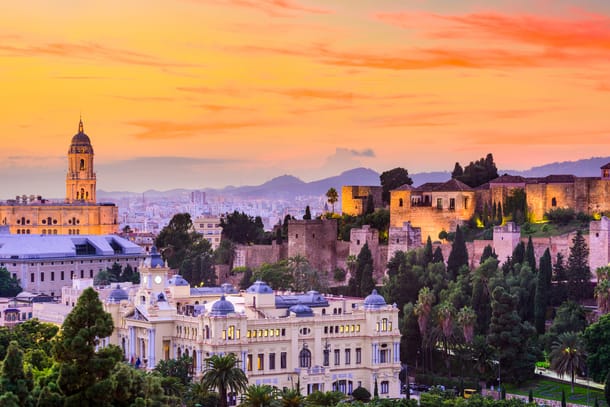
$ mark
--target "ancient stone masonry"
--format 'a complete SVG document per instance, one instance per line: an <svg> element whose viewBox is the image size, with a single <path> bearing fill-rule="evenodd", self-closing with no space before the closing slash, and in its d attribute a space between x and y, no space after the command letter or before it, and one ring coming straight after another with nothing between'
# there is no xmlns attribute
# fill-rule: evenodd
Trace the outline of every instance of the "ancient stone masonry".
<svg viewBox="0 0 610 407"><path fill-rule="evenodd" d="M610 219L604 216L598 221L593 221L590 223L589 234L589 245L590 249L589 258L589 262L590 270L595 278L595 270L600 267L608 266L610 263Z"/></svg>
<svg viewBox="0 0 610 407"><path fill-rule="evenodd" d="M405 222L402 227L389 227L388 248L388 259L391 259L397 251L404 251L404 252L415 249L422 246L421 228L417 227L417 228L412 227L410 222Z"/></svg>
<svg viewBox="0 0 610 407"><path fill-rule="evenodd" d="M382 196L382 187L378 186L343 186L341 199L342 207L342 213L348 215L357 216L365 213L368 197L370 194L373 198L375 208L383 207Z"/></svg>
<svg viewBox="0 0 610 407"><path fill-rule="evenodd" d="M323 272L332 272L335 268L337 263L336 246L338 232L336 219L317 219L315 220L290 220L288 223L288 247L287 254L288 258L298 255L302 255L308 259L312 267Z"/></svg>
<svg viewBox="0 0 610 407"><path fill-rule="evenodd" d="M521 232L519 226L512 222L509 222L502 226L496 226L493 230L493 247L498 257L500 264L504 263L512 254L514 250L521 240Z"/></svg>

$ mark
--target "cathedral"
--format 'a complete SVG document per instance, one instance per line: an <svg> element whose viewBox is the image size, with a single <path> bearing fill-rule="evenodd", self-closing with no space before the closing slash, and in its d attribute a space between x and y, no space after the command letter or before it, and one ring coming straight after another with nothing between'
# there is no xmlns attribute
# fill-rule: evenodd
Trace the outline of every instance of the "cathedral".
<svg viewBox="0 0 610 407"><path fill-rule="evenodd" d="M110 234L118 232L118 209L114 203L96 203L96 175L94 171L94 153L90 138L84 131L83 123L81 118L78 128L78 133L73 136L68 151L68 170L66 176L66 196L65 201L51 201L33 196L25 196L4 202L0 204L0 224L9 230L11 234L73 235L93 235Z"/></svg>

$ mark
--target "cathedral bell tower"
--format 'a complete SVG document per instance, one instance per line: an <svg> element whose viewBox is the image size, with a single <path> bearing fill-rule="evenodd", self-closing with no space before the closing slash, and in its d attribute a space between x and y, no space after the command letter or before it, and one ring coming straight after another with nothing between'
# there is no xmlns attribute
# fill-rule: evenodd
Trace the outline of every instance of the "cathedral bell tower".
<svg viewBox="0 0 610 407"><path fill-rule="evenodd" d="M72 138L68 153L68 170L66 178L66 199L68 203L84 202L89 203L96 203L96 175L93 170L93 162L94 152L89 138L84 132L82 118L79 123L78 133Z"/></svg>

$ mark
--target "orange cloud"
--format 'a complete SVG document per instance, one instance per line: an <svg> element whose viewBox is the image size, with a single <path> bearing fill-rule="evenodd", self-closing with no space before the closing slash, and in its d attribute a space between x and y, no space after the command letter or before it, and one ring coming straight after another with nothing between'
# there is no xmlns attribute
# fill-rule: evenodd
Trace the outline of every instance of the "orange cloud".
<svg viewBox="0 0 610 407"><path fill-rule="evenodd" d="M260 11L271 17L293 17L295 13L322 14L332 14L331 10L304 6L304 5L288 0L216 0L215 3L223 5L235 6ZM201 0L190 0L196 2L201 2Z"/></svg>
<svg viewBox="0 0 610 407"><path fill-rule="evenodd" d="M22 46L8 45L4 44L0 45L0 54L11 56L22 56L29 57L48 56L66 58L76 58L94 60L99 60L112 63L120 62L119 63L155 67L167 67L188 66L180 63L165 61L150 55L128 50L107 47L97 43L48 43L38 45Z"/></svg>
<svg viewBox="0 0 610 407"><path fill-rule="evenodd" d="M214 132L258 126L267 125L271 123L253 120L249 121L223 122L185 123L179 123L167 121L147 120L128 121L126 123L133 126L139 127L143 130L133 135L137 139L159 140L164 139L175 139L195 137L212 131Z"/></svg>

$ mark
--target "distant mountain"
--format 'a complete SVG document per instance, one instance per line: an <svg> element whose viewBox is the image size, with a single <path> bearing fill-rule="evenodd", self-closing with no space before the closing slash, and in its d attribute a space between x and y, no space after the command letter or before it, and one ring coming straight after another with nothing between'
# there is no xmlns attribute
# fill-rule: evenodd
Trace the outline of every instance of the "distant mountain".
<svg viewBox="0 0 610 407"><path fill-rule="evenodd" d="M290 200L297 196L323 196L329 188L334 187L341 195L341 187L348 185L369 185L376 186L380 185L379 173L371 169L363 168L357 168L343 172L339 175L310 182L306 182L292 175L283 175L272 179L260 185L238 187L230 186L220 189L207 188L203 190L211 196L217 195L232 196L248 199L264 198L269 199L283 199ZM595 157L576 161L557 162L535 167L525 171L509 170L498 170L499 174L521 175L527 177L539 177L554 174L572 174L578 176L600 176L600 167L610 162L610 157ZM167 191L148 190L143 193L134 193L125 191L109 192L98 190L97 194L100 201L144 196L148 199L159 198L175 198L181 195L187 195L195 189L175 189ZM410 174L415 186L430 182L440 182L447 181L452 175L447 171L436 171Z"/></svg>

